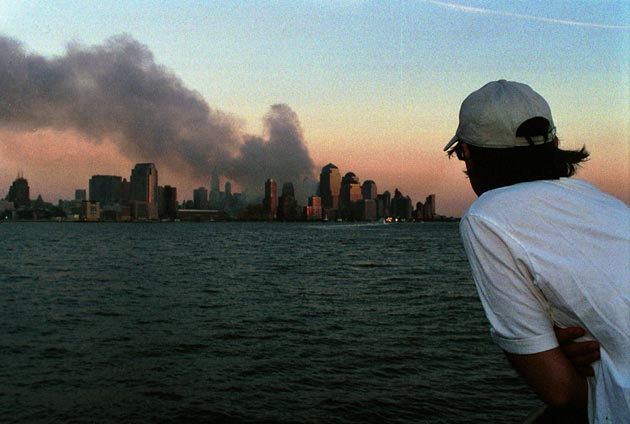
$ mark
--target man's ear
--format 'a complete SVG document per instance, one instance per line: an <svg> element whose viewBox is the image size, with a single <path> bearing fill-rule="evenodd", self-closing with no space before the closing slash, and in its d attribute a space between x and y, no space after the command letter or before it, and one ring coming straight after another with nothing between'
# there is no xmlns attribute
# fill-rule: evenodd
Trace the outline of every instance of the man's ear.
<svg viewBox="0 0 630 424"><path fill-rule="evenodd" d="M558 148L559 144L559 140L556 135L552 141L554 147L557 148Z"/></svg>
<svg viewBox="0 0 630 424"><path fill-rule="evenodd" d="M464 157L466 161L470 160L470 150L469 146L465 143L462 143L462 148L464 155Z"/></svg>

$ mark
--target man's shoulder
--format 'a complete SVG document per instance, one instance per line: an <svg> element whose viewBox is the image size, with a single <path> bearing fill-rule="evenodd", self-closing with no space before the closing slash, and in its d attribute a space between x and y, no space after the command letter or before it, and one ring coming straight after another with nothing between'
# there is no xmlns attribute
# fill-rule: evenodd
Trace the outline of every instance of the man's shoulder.
<svg viewBox="0 0 630 424"><path fill-rule="evenodd" d="M524 209L532 211L538 206L569 196L578 197L584 196L588 192L599 192L599 190L585 181L573 178L563 178L556 180L542 180L520 183L487 191L474 202L465 214L484 215L493 215L506 212L515 213Z"/></svg>

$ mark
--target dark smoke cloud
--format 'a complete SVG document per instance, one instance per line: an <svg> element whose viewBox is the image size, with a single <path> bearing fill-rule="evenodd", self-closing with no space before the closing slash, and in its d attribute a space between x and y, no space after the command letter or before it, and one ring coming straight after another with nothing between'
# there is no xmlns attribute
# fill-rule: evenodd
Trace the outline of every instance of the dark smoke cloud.
<svg viewBox="0 0 630 424"><path fill-rule="evenodd" d="M287 105L274 105L265 118L266 133L262 138L242 134L240 121L228 113L211 109L199 94L185 87L178 77L156 63L150 50L130 36L114 37L100 46L87 47L76 44L69 45L64 56L50 58L26 53L18 40L0 36L0 127L18 131L43 129L74 130L83 134L91 141L97 143L106 138L113 140L124 155L132 159L152 161L206 181L214 170L234 180L250 191L259 192L267 177L296 183L313 174L313 164L305 144L297 115Z"/></svg>

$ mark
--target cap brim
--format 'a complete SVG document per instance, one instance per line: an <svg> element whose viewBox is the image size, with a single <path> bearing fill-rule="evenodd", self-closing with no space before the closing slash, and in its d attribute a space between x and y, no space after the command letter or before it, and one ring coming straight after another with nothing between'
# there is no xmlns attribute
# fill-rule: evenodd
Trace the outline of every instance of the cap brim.
<svg viewBox="0 0 630 424"><path fill-rule="evenodd" d="M445 146L442 151L446 151L450 149L455 143L459 141L459 138L456 134Z"/></svg>

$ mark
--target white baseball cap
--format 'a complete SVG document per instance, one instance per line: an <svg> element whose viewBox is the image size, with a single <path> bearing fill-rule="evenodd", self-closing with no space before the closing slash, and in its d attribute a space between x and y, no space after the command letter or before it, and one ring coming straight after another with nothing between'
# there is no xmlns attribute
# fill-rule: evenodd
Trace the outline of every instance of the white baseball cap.
<svg viewBox="0 0 630 424"><path fill-rule="evenodd" d="M487 84L470 94L462 103L459 115L459 123L455 136L444 146L444 151L448 150L458 141L484 148L508 148L544 144L552 141L556 135L550 108L545 99L526 84L504 80L500 80ZM548 135L527 138L516 136L517 130L524 122L537 117L545 118L549 123Z"/></svg>

